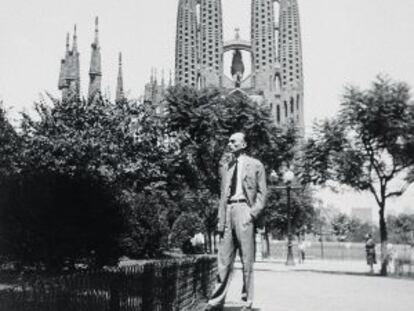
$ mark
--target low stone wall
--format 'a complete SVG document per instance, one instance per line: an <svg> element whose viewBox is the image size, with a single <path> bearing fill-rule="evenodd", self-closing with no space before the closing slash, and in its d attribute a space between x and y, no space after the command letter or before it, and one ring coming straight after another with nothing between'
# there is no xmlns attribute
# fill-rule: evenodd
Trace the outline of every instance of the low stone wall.
<svg viewBox="0 0 414 311"><path fill-rule="evenodd" d="M87 271L70 275L44 280L38 280L0 292L0 310L15 311L141 311L185 311L196 310L201 303L205 301L212 291L217 270L215 257L209 256L198 256L182 259L152 261L142 264L109 270L93 271Z"/></svg>

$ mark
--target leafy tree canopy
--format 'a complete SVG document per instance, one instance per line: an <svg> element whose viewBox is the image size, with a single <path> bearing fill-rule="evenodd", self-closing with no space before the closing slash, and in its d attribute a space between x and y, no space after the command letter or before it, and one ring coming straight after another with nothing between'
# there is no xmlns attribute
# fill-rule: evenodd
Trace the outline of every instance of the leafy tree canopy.
<svg viewBox="0 0 414 311"><path fill-rule="evenodd" d="M32 117L24 113L22 127L23 131L25 167L23 169L49 170L71 175L87 174L91 176L102 176L106 181L124 189L130 187L142 190L145 186L163 179L163 167L168 161L168 155L173 152L173 144L163 139L163 134L160 122L150 112L151 107L124 100L114 104L102 98L91 101L60 101L52 99L52 105L48 105L45 101L35 104L37 116Z"/></svg>
<svg viewBox="0 0 414 311"><path fill-rule="evenodd" d="M238 91L229 94L225 94L216 89L207 89L200 91L186 87L177 86L170 89L167 95L168 111L165 120L170 133L175 133L180 146L180 152L177 156L177 160L175 164L174 181L180 183L184 181L192 188L208 188L215 196L219 194L218 170L221 164L226 161L226 148L229 136L233 133L239 131L246 133L248 139L249 153L258 158L263 162L268 170L273 169L277 170L283 161L292 161L294 154L293 149L297 141L296 132L292 126L286 132L275 126L269 110L252 102L246 94ZM176 179L177 175L182 176L183 179Z"/></svg>
<svg viewBox="0 0 414 311"><path fill-rule="evenodd" d="M414 110L410 102L409 88L406 84L382 77L378 77L366 91L353 86L347 87L342 98L341 110L337 117L315 125L315 134L306 144L303 154L303 168L302 175L304 182L312 182L320 185L331 179L359 191L370 191L378 204L380 213L380 230L383 249L382 253L386 253L387 232L385 218L385 208L387 199L402 195L412 181L407 174L414 166ZM391 182L397 178L406 181L400 188L391 188ZM386 269L386 260L383 260L383 270Z"/></svg>
<svg viewBox="0 0 414 311"><path fill-rule="evenodd" d="M313 226L315 214L314 201L312 194L308 188L302 189L292 190L290 195L291 195L290 205L291 211L291 225L294 234L301 234L311 231ZM285 189L278 191L272 191L269 196L268 201L269 208L264 211L263 219L265 223L265 227L276 236L282 236L287 234L287 220L288 211L286 191Z"/></svg>
<svg viewBox="0 0 414 311"><path fill-rule="evenodd" d="M397 216L390 215L387 217L387 221L389 230L389 240L391 243L406 244L414 244L414 214L401 214Z"/></svg>
<svg viewBox="0 0 414 311"><path fill-rule="evenodd" d="M18 170L18 161L20 149L20 139L13 127L10 123L7 118L6 112L1 101L0 102L0 178L8 175L12 174Z"/></svg>

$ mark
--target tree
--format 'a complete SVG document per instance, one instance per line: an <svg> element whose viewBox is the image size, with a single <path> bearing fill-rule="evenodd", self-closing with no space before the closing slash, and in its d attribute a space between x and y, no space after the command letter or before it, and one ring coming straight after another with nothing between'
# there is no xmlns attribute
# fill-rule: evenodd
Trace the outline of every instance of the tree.
<svg viewBox="0 0 414 311"><path fill-rule="evenodd" d="M414 214L401 214L397 216L391 215L387 217L387 221L389 230L389 240L391 243L404 244L414 244Z"/></svg>
<svg viewBox="0 0 414 311"><path fill-rule="evenodd" d="M58 262L79 260L83 256L102 262L112 261L114 252L109 250L117 248L108 245L115 241L118 249L121 245L126 253L144 257L157 256L168 231L163 216L168 222L168 209L172 204L160 204L160 197L165 197L163 189L170 164L174 158L174 141L166 139L161 121L149 105L123 100L114 104L100 97L90 101L78 100L59 101L50 97L50 101L43 100L35 105L37 116L24 115L19 136L8 126L8 141L14 142L13 137L18 137L19 161L15 161L16 173L5 178L0 185L0 193L5 194L3 202L0 206L0 214L16 217L9 222L21 233L14 235L16 245L27 244L26 237L30 237L33 245L39 245L32 241L50 241L44 237L49 233L31 229L33 224L39 224L38 228L54 228L50 234L56 237L67 234L72 229L83 236L80 240L89 247L78 247L79 251L87 249L93 250L94 255L88 252L64 251L62 247L71 251L78 243L76 239L64 240L69 244L51 242L44 255L52 261L47 264L34 255L27 256L12 249L8 233L13 231L2 231L0 237L10 251L28 265L27 257L35 263L40 262L48 267L56 267ZM107 243L108 253L96 250L95 235L100 235ZM124 217L119 227L103 225L104 221L119 220L117 212ZM85 220L91 220L86 227L76 227L75 214L80 224ZM12 200L9 194L14 192L25 194ZM85 192L91 191L93 202L88 201ZM37 247L33 252L43 250L47 247ZM88 229L95 234L82 234ZM71 210L67 205L69 201L74 205ZM92 185L98 189L108 189L100 191L91 189ZM7 151L15 145L9 143ZM19 211L20 216L9 211ZM27 198L34 198L32 205ZM102 208L95 206L101 201ZM129 199L127 193L135 194ZM2 126L7 126L6 122L1 122ZM50 219L53 215L53 227ZM74 222L68 223L68 218Z"/></svg>
<svg viewBox="0 0 414 311"><path fill-rule="evenodd" d="M7 176L14 173L18 170L18 161L20 150L20 139L18 135L13 127L8 120L2 102L0 102L0 178Z"/></svg>
<svg viewBox="0 0 414 311"><path fill-rule="evenodd" d="M381 244L381 255L382 261L381 274L387 275L387 258L386 254L387 232L385 217L386 202L390 198L402 195L412 180L406 179L404 185L396 189L391 189L391 182L404 177L407 172L414 164L413 150L414 120L413 110L409 103L410 98L409 88L405 83L397 82L379 76L368 90L361 90L353 86L346 88L342 101L340 113L337 117L315 125L315 134L313 138L309 139L304 148L303 157L302 177L305 182L312 182L316 184L324 184L329 180L333 180L359 191L369 191L375 199L379 208L379 221Z"/></svg>
<svg viewBox="0 0 414 311"><path fill-rule="evenodd" d="M369 224L362 223L361 221L355 218L351 217L344 213L340 213L333 218L331 224L334 235L338 238L339 241L344 241L361 242L365 240L366 233L372 233L373 229Z"/></svg>
<svg viewBox="0 0 414 311"><path fill-rule="evenodd" d="M346 214L342 213L333 218L332 223L331 222L333 232L336 237L341 241L345 241L348 237L351 231L353 230L352 221Z"/></svg>
<svg viewBox="0 0 414 311"><path fill-rule="evenodd" d="M297 141L295 129L291 127L286 132L275 126L270 114L270 110L251 101L246 94L238 91L227 96L216 89L207 89L200 91L186 87L177 86L170 89L167 95L167 112L165 122L171 135L175 133L180 149L175 166L178 169L174 172L175 182L181 183L184 179L191 188L208 188L214 195L219 195L220 191L218 180L218 173L222 157L225 152L229 136L236 131L244 131L248 137L249 152L261 160L267 169L277 169L283 161L291 161L294 156L294 147ZM181 175L183 179L176 179L177 175Z"/></svg>
<svg viewBox="0 0 414 311"><path fill-rule="evenodd" d="M169 155L173 154L172 144L164 140L160 121L151 113L151 109L145 105L140 105L135 102L123 100L114 104L102 98L90 101L59 101L52 98L52 105L43 101L34 105L38 116L34 118L24 113L22 127L22 137L24 141L24 165L23 170L48 170L70 175L78 175L87 174L91 176L100 176L107 182L120 189L133 188L139 192L151 183L162 180L165 175L162 167L168 165Z"/></svg>
<svg viewBox="0 0 414 311"><path fill-rule="evenodd" d="M177 218L172 227L170 237L171 244L182 249L184 253L191 253L192 249L190 240L194 237L195 234L206 231L203 227L203 222L201 218L197 214L193 213L188 213L184 212Z"/></svg>
<svg viewBox="0 0 414 311"><path fill-rule="evenodd" d="M76 263L83 263L95 267L116 263L120 254L119 241L122 228L122 219L121 210L115 199L112 189L95 178L87 177L73 177L52 172L24 172L24 173L12 175L0 181L0 248L8 258L22 265L55 272L61 271L63 268L74 269Z"/></svg>
<svg viewBox="0 0 414 311"><path fill-rule="evenodd" d="M168 222L168 214L170 207L173 211L175 203L162 191L155 188L137 193L130 191L125 191L121 200L125 203L124 213L124 219L126 227L121 238L121 245L125 255L135 258L161 258L163 255L163 251L167 248L168 236L171 227Z"/></svg>
<svg viewBox="0 0 414 311"><path fill-rule="evenodd" d="M309 189L305 189L291 190L291 226L293 234L299 235L312 230L313 222L315 214L314 204L312 194ZM265 228L275 236L283 236L287 234L287 220L288 210L286 192L285 188L278 191L272 192L269 194L268 201L269 208L264 211L263 217L265 224Z"/></svg>
<svg viewBox="0 0 414 311"><path fill-rule="evenodd" d="M167 113L164 120L169 133L179 145L178 152L168 174L170 189L186 189L186 185L198 202L203 202L204 213L197 213L205 222L208 231L215 225L216 213L216 204L220 194L220 171L231 158L226 149L229 136L236 131L245 132L248 139L249 153L262 161L268 173L273 169L278 171L283 162L293 162L297 140L296 129L292 126L284 130L274 125L269 109L250 100L246 94L239 90L226 94L216 89L205 89L200 91L187 87L177 86L169 89L167 96Z"/></svg>

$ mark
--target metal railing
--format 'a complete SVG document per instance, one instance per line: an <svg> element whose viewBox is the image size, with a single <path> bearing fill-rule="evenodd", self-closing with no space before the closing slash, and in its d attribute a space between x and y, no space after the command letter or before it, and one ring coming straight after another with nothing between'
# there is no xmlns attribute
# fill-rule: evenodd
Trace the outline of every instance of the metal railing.
<svg viewBox="0 0 414 311"><path fill-rule="evenodd" d="M209 256L201 256L182 260L165 260L149 262L144 264L110 270L80 272L75 274L44 280L39 279L15 287L11 289L0 292L0 310L7 311L130 311L146 311L195 310L200 303L205 300L211 292L216 273L216 258Z"/></svg>

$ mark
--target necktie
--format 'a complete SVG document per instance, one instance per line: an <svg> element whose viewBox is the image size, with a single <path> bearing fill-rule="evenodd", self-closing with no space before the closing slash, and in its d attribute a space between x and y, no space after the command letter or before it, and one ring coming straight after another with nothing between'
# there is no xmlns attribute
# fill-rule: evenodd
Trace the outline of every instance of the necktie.
<svg viewBox="0 0 414 311"><path fill-rule="evenodd" d="M236 159L236 161L232 177L231 181L230 196L231 198L236 192L237 183L238 167L238 159Z"/></svg>

